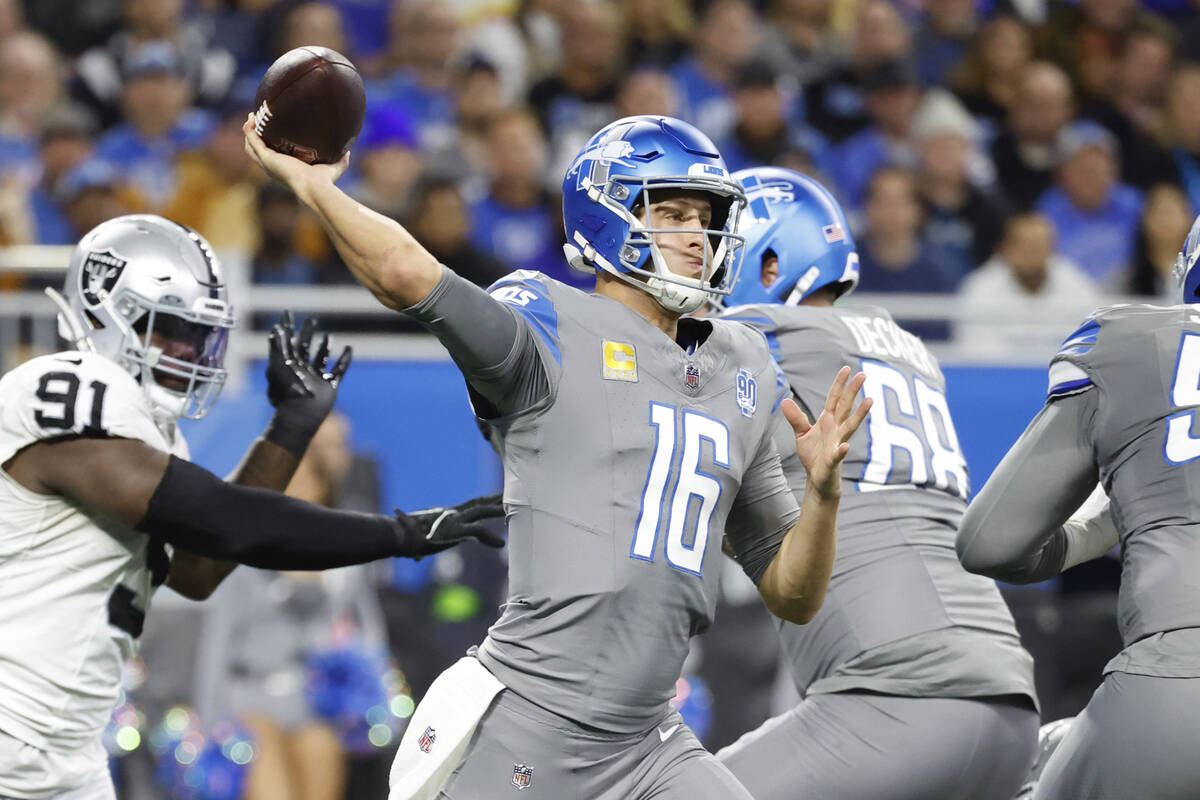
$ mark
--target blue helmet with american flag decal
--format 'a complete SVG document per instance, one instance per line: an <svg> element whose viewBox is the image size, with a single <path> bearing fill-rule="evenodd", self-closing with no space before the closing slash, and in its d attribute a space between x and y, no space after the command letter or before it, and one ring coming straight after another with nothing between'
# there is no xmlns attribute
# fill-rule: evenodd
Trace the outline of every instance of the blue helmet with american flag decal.
<svg viewBox="0 0 1200 800"><path fill-rule="evenodd" d="M1174 264L1173 275L1180 289L1182 303L1200 303L1200 269L1195 268L1200 257L1200 216L1196 217Z"/></svg>
<svg viewBox="0 0 1200 800"><path fill-rule="evenodd" d="M728 294L740 265L741 237L735 232L745 200L741 185L730 177L721 156L709 138L688 123L669 117L644 115L624 118L605 126L589 140L568 169L563 182L563 208L567 259L573 267L584 271L603 270L653 295L664 308L681 314L693 311L712 297ZM710 247L699 277L688 277L670 272L654 240L655 234L690 232L684 229L656 229L649 224L650 193L660 190L694 190L710 194L713 213L707 227L690 231L708 236Z"/></svg>
<svg viewBox="0 0 1200 800"><path fill-rule="evenodd" d="M798 172L778 167L759 167L739 171L732 176L741 183L747 195L747 208L740 229L746 240L744 257L747 270L726 300L728 306L767 302L794 305L824 286L834 285L840 297L857 286L859 276L858 257L846 217L839 204L819 182ZM763 271L762 266L771 255L777 259L777 272Z"/></svg>

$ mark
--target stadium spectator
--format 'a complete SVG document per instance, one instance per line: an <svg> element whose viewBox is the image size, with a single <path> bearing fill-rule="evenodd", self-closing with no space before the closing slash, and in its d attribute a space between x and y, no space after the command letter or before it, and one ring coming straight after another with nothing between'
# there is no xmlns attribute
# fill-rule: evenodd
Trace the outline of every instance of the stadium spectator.
<svg viewBox="0 0 1200 800"><path fill-rule="evenodd" d="M157 41L142 45L128 55L121 93L121 103L126 121L101 136L96 146L96 156L112 164L122 172L125 181L134 186L145 199L150 209L160 209L175 195L178 180L177 157L184 150L202 147L213 131L213 120L208 112L191 107L192 94L181 56L169 43Z"/></svg>
<svg viewBox="0 0 1200 800"><path fill-rule="evenodd" d="M624 75L617 92L615 110L615 117L620 117L646 114L678 116L679 97L675 85L667 73L655 68L637 68Z"/></svg>
<svg viewBox="0 0 1200 800"><path fill-rule="evenodd" d="M568 4L564 9L561 21L562 63L556 72L532 86L528 95L528 103L538 116L549 146L551 174L563 173L574 156L594 131L613 119L613 104L616 92L618 72L622 66L618 59L623 49L618 11L610 1Z"/></svg>
<svg viewBox="0 0 1200 800"><path fill-rule="evenodd" d="M416 189L412 213L406 226L413 234L440 262L477 285L487 287L511 271L510 267L470 242L471 227L467 205L456 182L451 178L432 175L422 178Z"/></svg>
<svg viewBox="0 0 1200 800"><path fill-rule="evenodd" d="M1112 132L1117 140L1121 157L1121 174L1125 181L1144 191L1153 185L1164 182L1179 183L1178 172L1170 155L1153 137L1162 128L1165 97L1170 80L1175 44L1174 33L1162 23L1158 26L1147 26L1130 31L1123 40L1120 56L1103 97L1085 106L1080 116L1098 121Z"/></svg>
<svg viewBox="0 0 1200 800"><path fill-rule="evenodd" d="M980 21L974 0L928 0L924 4L924 12L917 25L914 40L914 52L916 56L919 77L925 86L943 85L955 64L961 61L979 30Z"/></svg>
<svg viewBox="0 0 1200 800"><path fill-rule="evenodd" d="M1005 227L1004 237L996 255L963 281L957 296L966 318L955 325L955 340L972 359L1019 359L1039 363L1047 362L1070 331L1070 325L1103 303L1103 297L1089 276L1070 260L1054 252L1054 230L1048 219L1036 212L1012 217Z"/></svg>
<svg viewBox="0 0 1200 800"><path fill-rule="evenodd" d="M0 148L5 152L0 158L0 169L15 158L33 159L36 147L36 138L44 117L62 98L64 91L64 67L54 46L43 36L31 31L20 31L0 40Z"/></svg>
<svg viewBox="0 0 1200 800"><path fill-rule="evenodd" d="M954 291L957 279L934 258L921 237L922 214L914 176L907 170L896 167L882 167L872 177L867 188L864 231L856 237L862 274L857 289L862 293L948 293ZM943 322L921 322L903 321L900 326L923 338L943 341L948 335L948 326Z"/></svg>
<svg viewBox="0 0 1200 800"><path fill-rule="evenodd" d="M1057 231L1059 252L1076 262L1103 288L1114 289L1127 283L1143 201L1142 194L1136 189L1120 181L1118 143L1106 128L1093 121L1075 122L1064 131L1061 146L1061 160L1056 170L1055 185L1046 191L1037 204L1037 209L1049 218Z"/></svg>
<svg viewBox="0 0 1200 800"><path fill-rule="evenodd" d="M1052 61L1062 68L1070 78L1079 97L1084 105L1102 98L1118 67L1118 60L1127 34L1137 27L1162 23L1154 14L1140 7L1137 0L1082 0L1078 4L1057 6L1050 14L1045 24L1039 28L1036 39L1038 57Z"/></svg>
<svg viewBox="0 0 1200 800"><path fill-rule="evenodd" d="M789 121L788 109L796 103L793 93L784 90L780 77L768 62L753 60L737 68L733 98L737 112L734 126L726 139L718 141L718 147L730 172L756 166L777 165L789 155L798 152L811 163L824 165L828 152L828 144L822 135L805 123Z"/></svg>
<svg viewBox="0 0 1200 800"><path fill-rule="evenodd" d="M975 122L952 94L936 87L927 92L913 122L912 133L919 159L917 181L924 214L924 238L935 258L958 280L989 258L1000 238L1008 210L1003 202L977 184L981 173L991 178L991 163L979 163L986 158L977 149L978 131Z"/></svg>
<svg viewBox="0 0 1200 800"><path fill-rule="evenodd" d="M280 56L296 47L313 45L327 47L354 59L356 55L349 48L341 14L336 6L327 2L279 3L275 0L265 8L245 9L224 27L237 29L232 36L234 48L246 47L238 42L240 37L254 34L253 51L238 56L238 80L233 92L235 96L247 98L253 97L259 81L269 66Z"/></svg>
<svg viewBox="0 0 1200 800"><path fill-rule="evenodd" d="M394 218L401 218L407 214L413 188L421 168L416 128L407 111L399 107L380 106L370 109L361 133L354 147L359 175L346 191L369 208Z"/></svg>
<svg viewBox="0 0 1200 800"><path fill-rule="evenodd" d="M261 284L281 284L308 285L317 283L319 276L318 265L295 250L294 242L300 222L300 204L294 194L287 188L269 181L262 184L257 191L257 218L259 222L260 243L251 263L253 282Z"/></svg>
<svg viewBox="0 0 1200 800"><path fill-rule="evenodd" d="M216 107L225 99L233 83L236 66L234 59L227 51L211 47L203 24L189 24L183 19L184 0L123 0L124 27L110 38L105 45L88 50L77 61L75 91L81 100L93 106L103 126L107 127L117 122L125 111L124 84L136 70L131 62L139 59L144 47L152 43L165 43L175 52L180 74L190 88L192 96L199 106Z"/></svg>
<svg viewBox="0 0 1200 800"><path fill-rule="evenodd" d="M1126 290L1131 293L1149 297L1166 304L1175 304L1175 285L1172 274L1177 255L1181 250L1195 212L1187 197L1178 187L1168 184L1160 184L1151 188L1147 194L1141 217L1129 282Z"/></svg>
<svg viewBox="0 0 1200 800"><path fill-rule="evenodd" d="M830 162L831 174L838 198L847 208L847 214L860 211L865 200L868 182L877 169L886 165L915 166L916 158L911 145L911 124L921 100L921 89L912 61L901 60L882 63L861 75L861 85L872 124L833 147Z"/></svg>
<svg viewBox="0 0 1200 800"><path fill-rule="evenodd" d="M912 34L894 4L885 0L865 0L858 9L852 45L849 60L820 80L806 84L804 89L807 120L833 141L840 141L871 124L862 82L865 76L881 64L908 59L912 57Z"/></svg>
<svg viewBox="0 0 1200 800"><path fill-rule="evenodd" d="M734 116L732 93L736 68L752 57L761 39L762 29L754 8L744 0L716 0L704 8L693 36L691 53L680 59L669 71L680 92L682 118L694 124L716 141L724 138L733 124Z"/></svg>
<svg viewBox="0 0 1200 800"><path fill-rule="evenodd" d="M199 147L182 151L177 160L177 179L174 195L162 211L166 217L194 228L204 235L218 254L246 263L258 247L257 187L261 180L244 151L241 130L246 114L245 106L229 105L224 109L208 140Z"/></svg>
<svg viewBox="0 0 1200 800"><path fill-rule="evenodd" d="M123 183L117 171L106 162L90 158L81 162L66 172L55 187L55 192L71 228L70 241L77 241L85 233L101 223L118 216L140 210L140 197Z"/></svg>
<svg viewBox="0 0 1200 800"><path fill-rule="evenodd" d="M621 4L621 15L626 34L624 54L625 63L634 67L647 67L666 68L684 56L688 50L688 43L695 26L695 20L689 2L685 0L625 0Z"/></svg>
<svg viewBox="0 0 1200 800"><path fill-rule="evenodd" d="M454 102L453 93L454 65L460 38L460 26L449 4L436 0L397 0L392 6L388 47L384 63L385 73L367 85L368 106L398 105L415 117L422 150L436 150L448 145L453 139Z"/></svg>
<svg viewBox="0 0 1200 800"><path fill-rule="evenodd" d="M1063 71L1049 62L1040 61L1031 63L1021 70L1017 83L1016 101L1008 109L1008 125L992 142L991 153L1000 187L1006 198L1018 211L1029 211L1052 183L1054 167L1059 157L1058 145L1061 132L1075 114L1071 85Z"/></svg>
<svg viewBox="0 0 1200 800"><path fill-rule="evenodd" d="M486 169L487 160L485 139L488 126L497 113L510 106L503 91L501 77L495 65L482 56L472 55L457 70L455 81L455 94L456 123L454 144L436 155L439 166L448 171L453 170L460 174L478 174Z"/></svg>
<svg viewBox="0 0 1200 800"><path fill-rule="evenodd" d="M68 245L75 241L75 233L55 193L55 188L64 175L88 158L93 149L97 126L93 116L86 108L74 103L64 102L49 111L44 118L38 138L39 149L38 155L41 171L37 184L32 187L28 196L29 212L32 218L32 241L41 244Z"/></svg>
<svg viewBox="0 0 1200 800"><path fill-rule="evenodd" d="M1167 111L1164 123L1163 138L1168 145L1181 179L1181 184L1193 208L1200 209L1200 66L1193 64L1183 64L1175 71L1170 81L1167 100Z"/></svg>
<svg viewBox="0 0 1200 800"><path fill-rule="evenodd" d="M831 0L773 0L768 6L768 20L770 24L764 32L760 51L763 56L775 62L781 73L792 76L802 86L806 86L826 76L839 65L845 43L831 30Z"/></svg>
<svg viewBox="0 0 1200 800"><path fill-rule="evenodd" d="M546 148L541 129L533 115L526 110L510 110L498 115L489 126L487 137L489 185L485 196L472 204L470 214L472 222L471 242L477 247L492 254L511 269L530 269L543 271L555 278L579 286L589 285L591 278L568 270L562 257L562 234L558 219L559 209L545 190Z"/></svg>
<svg viewBox="0 0 1200 800"><path fill-rule="evenodd" d="M1033 57L1033 40L1031 31L1022 21L1011 15L1001 14L987 21L962 60L951 71L948 77L948 87L953 89L971 113L987 126L990 134L998 133L1019 97L1021 73Z"/></svg>

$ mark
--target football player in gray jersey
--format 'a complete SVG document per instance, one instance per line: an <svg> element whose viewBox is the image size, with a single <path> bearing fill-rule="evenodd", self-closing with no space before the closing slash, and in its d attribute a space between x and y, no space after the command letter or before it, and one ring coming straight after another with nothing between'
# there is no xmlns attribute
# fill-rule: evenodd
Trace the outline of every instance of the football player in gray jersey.
<svg viewBox="0 0 1200 800"><path fill-rule="evenodd" d="M267 172L287 182L323 222L352 272L387 306L412 314L440 338L467 379L474 408L489 423L503 460L510 541L509 598L478 652L447 670L422 701L393 765L391 797L495 798L517 786L528 798L747 798L744 788L702 747L670 705L691 637L712 622L723 531L772 612L801 624L819 609L832 563L841 460L870 403L853 404L863 379L840 369L814 424L783 396L784 383L760 333L738 323L680 318L729 286L739 261L735 226L745 198L709 139L686 123L663 117L631 117L612 123L591 138L565 175L563 206L570 264L597 273L596 292L585 294L538 273L517 272L483 292L444 268L397 223L359 206L333 184L347 164L309 165L267 149L247 121L247 148ZM809 485L801 497L789 491L772 438L782 401L795 454L808 471Z"/></svg>
<svg viewBox="0 0 1200 800"><path fill-rule="evenodd" d="M875 402L861 433L852 438L845 464L835 567L824 606L807 625L777 622L802 702L717 754L758 800L957 798L1009 800L1025 780L1037 740L1038 721L1031 658L1021 645L1010 613L993 582L964 571L953 547L968 493L967 471L945 398L945 381L939 366L920 340L898 327L885 309L832 305L858 282L858 261L844 215L833 197L816 181L787 169L758 168L736 173L748 196L744 270L725 316L762 330L802 409L823 402L819 376L847 363L865 372L864 394ZM793 455L781 449L785 472L794 491L804 492L807 476Z"/></svg>
<svg viewBox="0 0 1200 800"><path fill-rule="evenodd" d="M1047 401L969 506L958 537L958 552L967 569L1014 583L1042 581L1073 565L1102 555L1119 541L1123 568L1117 618L1126 647L1106 665L1104 680L1047 764L1034 793L1034 798L1196 798L1200 792L1200 763L1194 746L1200 731L1200 513L1200 427L1196 419L1200 402L1200 268L1200 217L1195 221L1175 265L1183 302L1178 306L1123 305L1097 310L1070 336L1050 363ZM1103 510L1083 520L1068 519L1099 483L1110 500Z"/></svg>

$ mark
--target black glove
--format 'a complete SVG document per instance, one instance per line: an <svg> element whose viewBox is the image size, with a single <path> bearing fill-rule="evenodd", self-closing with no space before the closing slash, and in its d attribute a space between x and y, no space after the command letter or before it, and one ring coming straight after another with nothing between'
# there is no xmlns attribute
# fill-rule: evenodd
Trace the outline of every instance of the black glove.
<svg viewBox="0 0 1200 800"><path fill-rule="evenodd" d="M352 360L351 347L345 347L333 366L328 368L329 336L324 334L315 354L310 357L309 349L316 327L313 317L306 318L299 332L294 332L291 311L285 311L280 322L274 326L269 336L269 357L266 373L268 384L268 398L276 410L264 437L301 458L312 437L332 408L337 396L337 387Z"/></svg>
<svg viewBox="0 0 1200 800"><path fill-rule="evenodd" d="M405 513L395 508L396 516L405 529L406 551L404 555L418 559L423 556L443 551L468 538L473 538L490 547L499 548L504 546L504 539L482 524L482 520L504 516L504 510L501 493L472 499L452 507L436 507Z"/></svg>

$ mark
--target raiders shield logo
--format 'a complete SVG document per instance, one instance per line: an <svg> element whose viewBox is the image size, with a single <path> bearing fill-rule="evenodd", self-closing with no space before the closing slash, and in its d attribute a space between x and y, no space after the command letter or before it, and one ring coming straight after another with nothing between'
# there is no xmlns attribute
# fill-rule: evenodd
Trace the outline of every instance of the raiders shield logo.
<svg viewBox="0 0 1200 800"><path fill-rule="evenodd" d="M112 290L128 262L116 256L111 250L89 252L83 264L80 273L80 294L86 304L91 307L98 305Z"/></svg>
<svg viewBox="0 0 1200 800"><path fill-rule="evenodd" d="M519 789L523 789L527 788L531 785L533 768L522 764L515 764L513 770L512 785Z"/></svg>
<svg viewBox="0 0 1200 800"><path fill-rule="evenodd" d="M437 739L436 730L431 726L427 726L421 735L418 740L418 745L421 751L427 754L430 753L433 746Z"/></svg>

